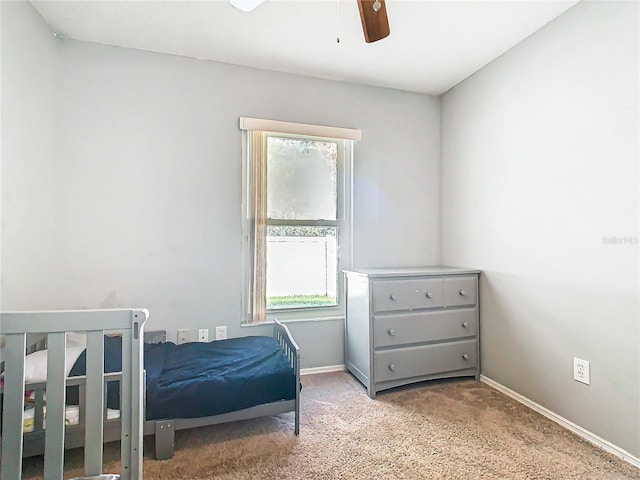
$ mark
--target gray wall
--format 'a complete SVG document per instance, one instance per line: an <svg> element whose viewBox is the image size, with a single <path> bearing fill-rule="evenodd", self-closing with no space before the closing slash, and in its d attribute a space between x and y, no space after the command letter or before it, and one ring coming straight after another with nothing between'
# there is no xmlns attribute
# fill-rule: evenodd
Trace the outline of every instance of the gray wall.
<svg viewBox="0 0 640 480"><path fill-rule="evenodd" d="M2 227L0 268L2 285L0 300L2 308L29 304L36 296L41 303L53 302L55 295L49 288L56 277L56 227L57 199L55 183L58 173L54 160L56 123L58 48L52 32L31 6L25 2L0 2L1 32L1 159L1 223Z"/></svg>
<svg viewBox="0 0 640 480"><path fill-rule="evenodd" d="M68 40L57 40L60 56L57 99L56 148L52 166L41 175L48 183L46 191L30 190L24 204L45 203L57 228L37 242L44 242L43 257L37 261L22 246L27 232L7 226L2 234L10 239L3 252L23 275L4 287L4 309L147 307L151 313L148 328L165 328L173 339L177 328L210 328L227 324L230 336L265 333L267 327L240 327L241 299L241 135L238 125L240 115L363 129L363 139L355 147L354 228L354 262L356 266L410 265L436 263L439 257L439 99L425 95L348 84ZM290 324L303 352L303 367L343 364L343 319ZM29 178L33 173L19 156L11 160L15 172L2 178L3 184L12 185L17 177ZM42 286L29 279L38 275L43 261L57 265L54 281ZM7 205L7 214L18 216L17 205Z"/></svg>
<svg viewBox="0 0 640 480"><path fill-rule="evenodd" d="M447 93L442 98L443 229L442 233L443 259L446 264L466 265L482 269L482 373L635 455L640 457L640 362L638 238L639 80L638 2L582 2ZM591 361L592 384L588 386L572 380L573 356ZM635 237L635 244L606 244L602 237Z"/></svg>

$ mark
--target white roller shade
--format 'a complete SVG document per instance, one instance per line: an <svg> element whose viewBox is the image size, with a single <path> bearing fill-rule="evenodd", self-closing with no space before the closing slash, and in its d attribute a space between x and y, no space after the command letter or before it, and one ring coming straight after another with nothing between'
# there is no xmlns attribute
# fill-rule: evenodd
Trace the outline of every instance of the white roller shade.
<svg viewBox="0 0 640 480"><path fill-rule="evenodd" d="M247 117L240 117L240 130L260 131L298 135L302 135L338 139L353 140L357 141L361 140L361 130L356 129L295 123L264 119L251 118Z"/></svg>

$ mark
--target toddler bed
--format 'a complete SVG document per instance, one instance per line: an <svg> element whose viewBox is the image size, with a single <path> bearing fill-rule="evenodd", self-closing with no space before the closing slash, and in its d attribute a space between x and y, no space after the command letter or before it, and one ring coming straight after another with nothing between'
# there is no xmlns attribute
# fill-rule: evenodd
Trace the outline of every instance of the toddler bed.
<svg viewBox="0 0 640 480"><path fill-rule="evenodd" d="M294 432L299 434L299 411L300 395L299 350L287 327L276 321L273 330L273 337L245 337L207 343L191 343L178 345L168 342L156 343L158 334L148 336L144 349L144 364L146 376L146 402L145 420L142 424L143 435L155 435L155 455L157 459L168 459L173 455L174 431L183 429L291 412L295 413ZM104 362L106 389L106 407L104 415L104 442L120 439L121 423L119 416L122 355L122 339L118 337L104 337ZM86 408L84 397L86 388L84 384L85 360L83 352L70 371L66 387L77 387L73 391L68 389L68 403L79 403L77 407L67 406L66 449L83 446L85 429L83 412ZM28 384L26 389L33 390L33 419L24 431L25 446L23 456L42 455L46 421L46 409L41 384Z"/></svg>

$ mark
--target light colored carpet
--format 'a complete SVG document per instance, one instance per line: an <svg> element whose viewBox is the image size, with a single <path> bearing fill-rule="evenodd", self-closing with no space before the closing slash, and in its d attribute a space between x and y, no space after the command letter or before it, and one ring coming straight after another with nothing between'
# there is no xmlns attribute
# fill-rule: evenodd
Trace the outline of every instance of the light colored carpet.
<svg viewBox="0 0 640 480"><path fill-rule="evenodd" d="M153 461L150 451L145 454L145 480L265 479L327 480L338 479L469 479L541 479L586 479L601 480L640 479L639 470L583 441L561 427L485 385L471 380L453 380L424 383L379 394L376 400L369 400L363 387L346 373L303 376L303 398L300 437L293 436L293 414L178 432L176 438L176 453L171 461ZM117 471L117 444L112 444L105 451L106 471ZM78 451L68 453L69 476L80 475L82 461ZM43 465L40 458L25 461L26 478L39 478L35 471Z"/></svg>

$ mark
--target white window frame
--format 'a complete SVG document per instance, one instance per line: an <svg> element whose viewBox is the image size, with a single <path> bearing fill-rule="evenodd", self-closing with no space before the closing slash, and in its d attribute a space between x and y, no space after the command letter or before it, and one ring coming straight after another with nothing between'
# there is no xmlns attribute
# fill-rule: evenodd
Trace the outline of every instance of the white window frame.
<svg viewBox="0 0 640 480"><path fill-rule="evenodd" d="M345 303L343 271L352 267L353 212L352 202L353 178L354 140L359 140L361 135L359 130L290 123L268 120L242 118L239 120L242 131L242 176L243 180L242 193L242 255L243 259L242 292L242 326L261 325L272 322L276 318L280 320L320 320L344 318ZM252 321L251 302L253 278L253 263L252 258L253 240L250 184L251 160L249 153L250 131L263 131L269 136L331 141L338 144L337 173L337 217L336 221L278 220L269 220L268 225L336 226L338 230L337 306L302 307L287 309L268 310L265 321L257 323Z"/></svg>

